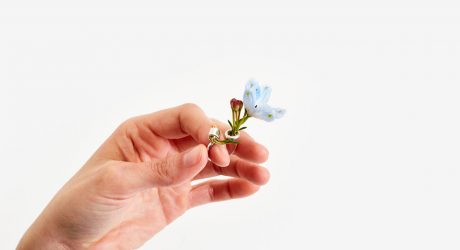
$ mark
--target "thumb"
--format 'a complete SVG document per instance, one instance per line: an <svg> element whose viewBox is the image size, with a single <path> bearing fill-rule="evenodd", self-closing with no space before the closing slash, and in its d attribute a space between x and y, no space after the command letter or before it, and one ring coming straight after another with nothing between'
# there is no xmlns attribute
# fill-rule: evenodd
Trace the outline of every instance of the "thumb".
<svg viewBox="0 0 460 250"><path fill-rule="evenodd" d="M125 168L123 181L125 191L137 191L154 187L160 187L177 185L183 183L188 180L190 180L206 166L208 159L206 146L200 144L184 152L169 156L163 159L131 164Z"/></svg>

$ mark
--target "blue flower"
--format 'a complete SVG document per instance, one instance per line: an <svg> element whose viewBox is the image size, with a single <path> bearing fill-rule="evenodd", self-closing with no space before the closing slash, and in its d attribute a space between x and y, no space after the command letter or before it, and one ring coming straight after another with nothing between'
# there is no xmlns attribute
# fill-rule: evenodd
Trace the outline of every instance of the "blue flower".
<svg viewBox="0 0 460 250"><path fill-rule="evenodd" d="M286 111L280 108L274 108L268 105L267 103L270 97L271 92L271 88L268 86L260 86L259 83L251 79L246 85L243 97L243 102L246 110L249 116L264 120L270 122L276 119L280 118L284 115Z"/></svg>

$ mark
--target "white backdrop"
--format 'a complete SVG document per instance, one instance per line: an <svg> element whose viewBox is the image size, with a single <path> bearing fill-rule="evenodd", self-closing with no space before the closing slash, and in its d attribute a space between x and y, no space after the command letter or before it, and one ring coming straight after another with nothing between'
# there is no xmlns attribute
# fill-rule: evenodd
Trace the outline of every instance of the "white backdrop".
<svg viewBox="0 0 460 250"><path fill-rule="evenodd" d="M229 1L219 6L215 1L170 2L160 5L147 1L0 1L0 145L1 165L0 249L11 249L58 189L71 177L121 121L132 116L151 112L186 102L196 102L212 117L225 120L230 116L228 102L231 97L241 97L245 81L254 78L273 87L272 103L286 108L289 112L282 120L268 124L257 121L249 122L249 132L271 150L270 160L265 164L271 171L271 181L257 194L247 199L215 204L191 210L148 242L142 249L355 249L460 249L460 219L460 98L459 78L460 58L460 10L451 1L395 1L378 4L374 1L317 1L311 4L288 1L279 6L268 2Z"/></svg>

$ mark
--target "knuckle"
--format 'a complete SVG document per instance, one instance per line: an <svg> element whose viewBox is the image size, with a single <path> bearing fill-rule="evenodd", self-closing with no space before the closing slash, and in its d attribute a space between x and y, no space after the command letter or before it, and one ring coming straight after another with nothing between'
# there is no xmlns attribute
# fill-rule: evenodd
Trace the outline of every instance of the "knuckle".
<svg viewBox="0 0 460 250"><path fill-rule="evenodd" d="M162 185L167 185L172 184L174 180L173 180L171 172L171 160L167 158L160 161L156 161L151 163L151 169L156 180Z"/></svg>
<svg viewBox="0 0 460 250"><path fill-rule="evenodd" d="M124 190L124 182L122 181L124 178L124 174L122 170L118 165L114 165L110 164L111 165L105 166L100 170L100 174L98 174L98 178L97 183L100 188L97 189L102 190L106 191L104 192L113 193L118 193L123 190Z"/></svg>
<svg viewBox="0 0 460 250"><path fill-rule="evenodd" d="M225 186L226 192L227 193L229 198L231 199L236 198L235 194L234 193L231 185L230 182L226 182Z"/></svg>
<svg viewBox="0 0 460 250"><path fill-rule="evenodd" d="M214 187L210 186L208 189L208 193L210 201L216 201L215 192L215 191Z"/></svg>
<svg viewBox="0 0 460 250"><path fill-rule="evenodd" d="M135 119L134 118L130 118L121 123L120 127L119 125L119 129L120 129L128 133L131 132L137 128Z"/></svg>
<svg viewBox="0 0 460 250"><path fill-rule="evenodd" d="M197 104L193 103L186 103L182 105L183 110L189 112L194 112L198 111L200 112L202 111L200 107Z"/></svg>
<svg viewBox="0 0 460 250"><path fill-rule="evenodd" d="M223 168L213 163L211 165L214 172L218 175L222 175L224 174L223 169Z"/></svg>
<svg viewBox="0 0 460 250"><path fill-rule="evenodd" d="M242 177L241 172L241 170L244 166L242 161L240 160L236 160L234 164L235 164L234 167L235 176L240 178Z"/></svg>

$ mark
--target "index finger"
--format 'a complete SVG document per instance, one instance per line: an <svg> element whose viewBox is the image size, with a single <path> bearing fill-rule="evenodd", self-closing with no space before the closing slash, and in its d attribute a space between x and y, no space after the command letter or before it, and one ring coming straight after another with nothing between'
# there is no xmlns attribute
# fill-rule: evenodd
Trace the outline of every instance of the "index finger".
<svg viewBox="0 0 460 250"><path fill-rule="evenodd" d="M162 137L169 139L180 139L190 135L197 143L207 145L209 142L208 134L210 129L213 124L212 120L207 117L201 108L194 104L188 103L172 108L139 117L145 125L146 124L153 133ZM221 145L214 145L208 154L212 161L218 165L225 166L229 164L230 158L227 150Z"/></svg>

